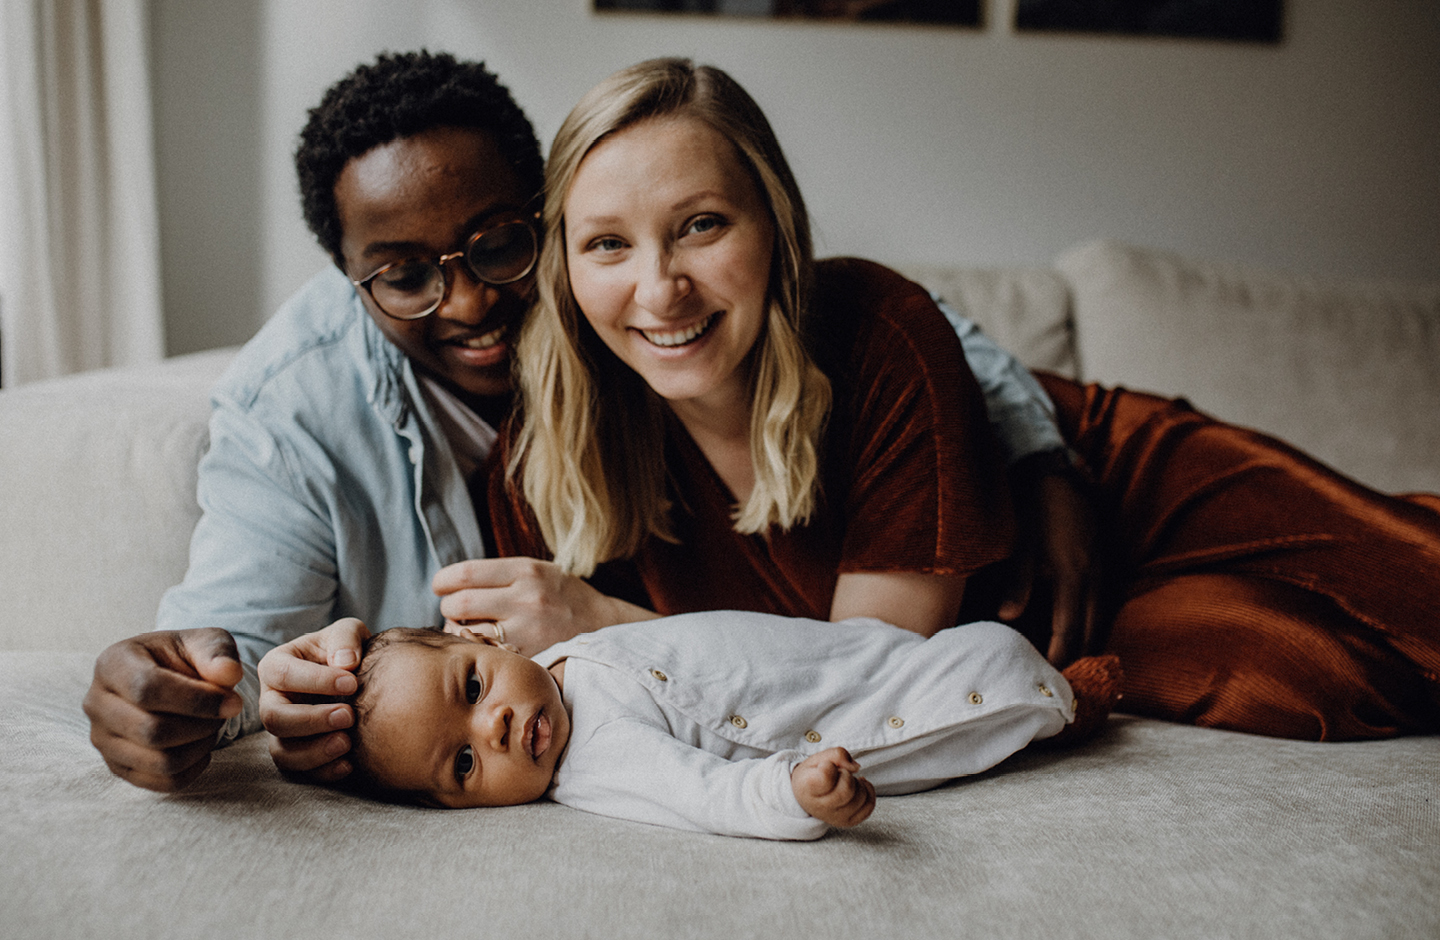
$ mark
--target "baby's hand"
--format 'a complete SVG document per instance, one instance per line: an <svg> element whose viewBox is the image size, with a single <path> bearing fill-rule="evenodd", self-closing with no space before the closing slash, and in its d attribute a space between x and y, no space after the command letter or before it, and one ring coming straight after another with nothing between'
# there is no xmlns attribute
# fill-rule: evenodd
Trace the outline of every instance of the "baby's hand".
<svg viewBox="0 0 1440 940"><path fill-rule="evenodd" d="M807 758L792 770L792 789L801 807L811 816L835 827L846 828L856 826L870 816L875 806L876 797L873 785L858 774L860 766L843 747L833 747Z"/></svg>

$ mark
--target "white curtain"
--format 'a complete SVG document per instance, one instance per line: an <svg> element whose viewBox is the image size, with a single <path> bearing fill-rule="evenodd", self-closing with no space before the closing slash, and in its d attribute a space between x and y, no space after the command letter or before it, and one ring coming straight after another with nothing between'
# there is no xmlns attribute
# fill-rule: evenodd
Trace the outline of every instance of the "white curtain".
<svg viewBox="0 0 1440 940"><path fill-rule="evenodd" d="M163 324L148 51L147 0L0 0L0 341L3 345L0 379L6 387L83 370L158 361L163 355Z"/></svg>

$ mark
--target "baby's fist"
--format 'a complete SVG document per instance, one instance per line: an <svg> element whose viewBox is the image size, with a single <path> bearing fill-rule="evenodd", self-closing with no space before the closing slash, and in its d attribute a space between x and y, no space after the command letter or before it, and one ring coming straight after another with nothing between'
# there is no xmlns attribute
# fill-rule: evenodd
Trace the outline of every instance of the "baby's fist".
<svg viewBox="0 0 1440 940"><path fill-rule="evenodd" d="M860 766L843 747L833 747L811 756L796 766L792 773L792 789L801 807L811 816L835 827L846 828L856 826L870 816L877 800L873 785L858 774Z"/></svg>

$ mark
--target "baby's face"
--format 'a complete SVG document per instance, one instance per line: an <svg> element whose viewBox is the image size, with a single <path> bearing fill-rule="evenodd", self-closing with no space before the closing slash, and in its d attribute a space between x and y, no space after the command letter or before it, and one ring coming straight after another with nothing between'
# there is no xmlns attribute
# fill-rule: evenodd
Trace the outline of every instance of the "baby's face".
<svg viewBox="0 0 1440 940"><path fill-rule="evenodd" d="M448 807L515 805L532 801L544 795L569 735L570 724L555 677L532 660L474 639L458 637L442 648L404 642L390 649L369 679L372 703L366 726L366 747L376 779L386 786L427 795L436 804Z"/></svg>

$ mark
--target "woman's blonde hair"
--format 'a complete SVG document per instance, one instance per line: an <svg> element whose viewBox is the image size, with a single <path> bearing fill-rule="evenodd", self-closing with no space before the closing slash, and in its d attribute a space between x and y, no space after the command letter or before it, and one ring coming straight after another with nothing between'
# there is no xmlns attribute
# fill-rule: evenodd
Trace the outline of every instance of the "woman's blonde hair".
<svg viewBox="0 0 1440 940"><path fill-rule="evenodd" d="M588 577L602 561L633 556L648 535L673 541L664 450L664 401L604 345L577 306L569 282L563 213L569 188L584 157L607 136L646 120L676 117L698 119L729 140L769 207L775 230L766 321L751 355L752 404L750 446L756 481L750 496L734 515L737 532L764 533L772 524L785 528L808 521L817 500L818 443L831 404L830 382L812 359L803 339L813 271L812 245L805 206L774 133L755 101L724 71L678 59L656 59L620 70L590 90L570 113L556 136L546 168L545 205L546 240L538 267L538 300L519 336L516 347L523 423L507 473L519 483L556 562L565 570Z"/></svg>

